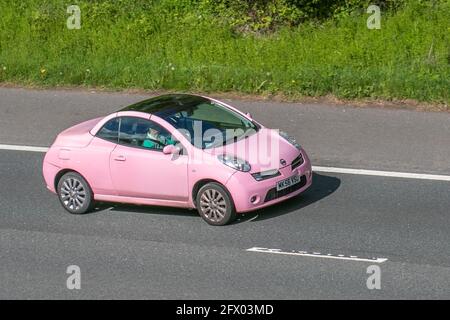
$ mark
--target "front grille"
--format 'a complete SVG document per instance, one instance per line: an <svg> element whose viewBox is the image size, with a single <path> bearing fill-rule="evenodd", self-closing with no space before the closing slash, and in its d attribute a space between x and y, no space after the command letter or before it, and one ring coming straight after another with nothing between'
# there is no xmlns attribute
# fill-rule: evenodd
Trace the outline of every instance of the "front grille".
<svg viewBox="0 0 450 320"><path fill-rule="evenodd" d="M298 167L304 163L304 160L302 155L300 152L299 156L294 159L291 165L292 170L293 170Z"/></svg>
<svg viewBox="0 0 450 320"><path fill-rule="evenodd" d="M296 184L285 189L278 191L277 192L276 187L275 187L269 190L266 195L264 202L266 202L282 197L300 189L306 185L307 181L306 176L302 175L299 183Z"/></svg>
<svg viewBox="0 0 450 320"><path fill-rule="evenodd" d="M257 181L261 181L279 176L281 174L279 171L275 169L276 170L270 170L262 172L253 173L252 175Z"/></svg>

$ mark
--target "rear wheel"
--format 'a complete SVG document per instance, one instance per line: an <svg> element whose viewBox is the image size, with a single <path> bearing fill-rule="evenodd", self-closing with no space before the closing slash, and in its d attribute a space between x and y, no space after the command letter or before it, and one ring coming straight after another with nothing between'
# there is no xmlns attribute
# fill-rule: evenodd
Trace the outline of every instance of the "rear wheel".
<svg viewBox="0 0 450 320"><path fill-rule="evenodd" d="M196 202L197 209L202 218L210 225L222 226L232 222L236 217L235 207L230 195L224 187L217 183L211 182L203 186L197 193Z"/></svg>
<svg viewBox="0 0 450 320"><path fill-rule="evenodd" d="M83 214L88 212L92 209L94 204L92 191L89 185L86 181L82 176L75 172L68 172L62 176L58 182L57 191L59 200L65 209L69 212L73 214Z"/></svg>

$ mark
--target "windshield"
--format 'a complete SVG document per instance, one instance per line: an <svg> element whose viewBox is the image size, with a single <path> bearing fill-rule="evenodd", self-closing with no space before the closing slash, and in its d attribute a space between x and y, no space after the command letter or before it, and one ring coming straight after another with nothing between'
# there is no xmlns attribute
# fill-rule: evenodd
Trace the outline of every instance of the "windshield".
<svg viewBox="0 0 450 320"><path fill-rule="evenodd" d="M190 103L172 108L167 108L154 113L168 122L181 132L194 146L203 149L213 148L229 144L250 136L259 130L259 126L250 120L238 113L216 102L205 99L196 99Z"/></svg>

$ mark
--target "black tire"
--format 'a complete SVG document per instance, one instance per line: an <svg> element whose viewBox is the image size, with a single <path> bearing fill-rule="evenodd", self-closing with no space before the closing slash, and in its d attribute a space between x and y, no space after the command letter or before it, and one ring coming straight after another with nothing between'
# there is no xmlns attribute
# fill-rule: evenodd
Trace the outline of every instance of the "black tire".
<svg viewBox="0 0 450 320"><path fill-rule="evenodd" d="M75 172L68 172L63 175L58 181L57 190L58 197L62 205L69 213L74 214L83 214L91 211L94 205L93 194L91 189L89 185L85 179L79 174Z"/></svg>
<svg viewBox="0 0 450 320"><path fill-rule="evenodd" d="M235 206L231 197L227 190L219 183L211 182L200 188L196 196L196 206L200 215L208 224L216 226L223 226L235 220L236 216Z"/></svg>

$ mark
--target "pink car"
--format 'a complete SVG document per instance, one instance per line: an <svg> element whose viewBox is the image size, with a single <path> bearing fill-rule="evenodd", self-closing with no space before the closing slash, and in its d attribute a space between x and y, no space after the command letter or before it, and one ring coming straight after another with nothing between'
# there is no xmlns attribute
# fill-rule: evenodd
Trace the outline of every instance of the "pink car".
<svg viewBox="0 0 450 320"><path fill-rule="evenodd" d="M295 140L283 132L266 128L247 115L222 102L207 97L185 94L169 94L156 97L128 106L115 113L78 124L60 133L46 155L43 164L43 173L48 189L55 193L66 210L74 214L82 214L92 210L95 201L196 208L204 220L212 225L224 225L232 221L239 214L271 205L295 196L307 189L312 183L311 165L306 153Z"/></svg>

